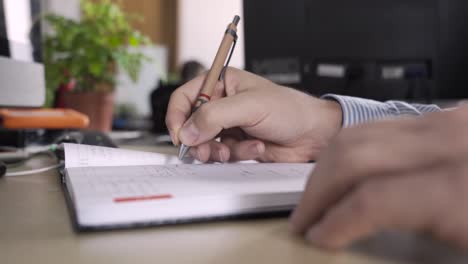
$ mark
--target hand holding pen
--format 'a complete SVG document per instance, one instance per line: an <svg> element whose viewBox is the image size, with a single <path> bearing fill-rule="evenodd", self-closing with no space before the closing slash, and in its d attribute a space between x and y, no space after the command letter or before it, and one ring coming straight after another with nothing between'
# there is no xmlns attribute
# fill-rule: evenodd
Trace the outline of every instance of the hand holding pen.
<svg viewBox="0 0 468 264"><path fill-rule="evenodd" d="M224 72L229 63L231 57L234 50L237 39L237 26L240 20L240 17L236 15L233 20L228 26L212 65L209 71L202 89L192 109L192 113L196 111L204 104L210 101L214 91L217 82L223 78ZM181 145L179 151L179 159L183 159L190 147L183 144Z"/></svg>
<svg viewBox="0 0 468 264"><path fill-rule="evenodd" d="M245 160L256 160L268 162L305 162L316 159L319 152L340 129L342 113L339 104L330 100L322 100L293 89L279 85L257 75L231 67L227 68L218 67L219 76L223 77L221 81L211 72L198 77L180 87L172 94L169 104L166 119L166 124L174 144L191 146L190 155L200 161L217 161L221 162ZM211 100L206 104L207 99L204 95L207 83L214 83L213 88L208 95ZM204 105L195 112L192 111L194 105Z"/></svg>

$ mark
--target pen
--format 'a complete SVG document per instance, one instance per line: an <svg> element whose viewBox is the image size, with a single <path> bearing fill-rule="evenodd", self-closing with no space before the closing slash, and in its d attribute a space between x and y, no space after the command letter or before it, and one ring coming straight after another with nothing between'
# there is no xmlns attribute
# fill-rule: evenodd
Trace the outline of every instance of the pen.
<svg viewBox="0 0 468 264"><path fill-rule="evenodd" d="M229 63L231 57L234 50L237 39L237 26L240 20L240 17L236 15L233 20L228 26L226 30L223 38L213 62L211 67L208 73L202 88L192 109L192 114L196 111L204 104L210 101L217 81L222 80L224 76L224 73ZM183 159L190 147L183 144L180 145L179 152L179 159Z"/></svg>

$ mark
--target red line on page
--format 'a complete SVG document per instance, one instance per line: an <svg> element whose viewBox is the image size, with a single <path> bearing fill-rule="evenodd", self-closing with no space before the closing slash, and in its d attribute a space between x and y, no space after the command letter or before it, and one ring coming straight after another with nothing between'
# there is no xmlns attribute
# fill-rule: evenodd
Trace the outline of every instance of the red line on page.
<svg viewBox="0 0 468 264"><path fill-rule="evenodd" d="M127 197L123 197L115 198L112 200L116 203L130 202L145 201L151 200L168 199L172 198L173 196L169 194L164 194L160 195L143 196Z"/></svg>

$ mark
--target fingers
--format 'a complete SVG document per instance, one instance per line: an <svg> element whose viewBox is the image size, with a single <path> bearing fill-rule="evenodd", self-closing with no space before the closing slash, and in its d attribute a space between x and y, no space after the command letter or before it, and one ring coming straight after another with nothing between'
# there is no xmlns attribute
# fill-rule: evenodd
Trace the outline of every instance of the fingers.
<svg viewBox="0 0 468 264"><path fill-rule="evenodd" d="M229 148L230 154L230 159L231 161L254 160L258 159L264 154L265 150L265 145L262 141L253 139L254 140L245 140L239 141L232 138L223 139L223 143Z"/></svg>
<svg viewBox="0 0 468 264"><path fill-rule="evenodd" d="M459 131L465 132L461 129L455 129L454 124L460 124L459 117L444 113L417 119L382 122L343 131L325 153L320 156L315 170L310 177L305 191L290 220L292 232L301 233L307 232L307 236L314 241L326 241L323 245L329 247L341 247L356 239L386 227L392 227L414 229L425 228L429 223L424 221L434 219L433 211L445 206L437 205L439 201L447 201L442 194L450 194L450 189L444 189L441 193L439 178L430 182L426 175L435 175L433 169L443 167L450 168L464 156L467 148ZM392 177L403 177L397 181L396 178L384 183L383 179ZM439 172L438 176L447 176L446 172ZM411 180L403 180L405 173Z"/></svg>
<svg viewBox="0 0 468 264"><path fill-rule="evenodd" d="M221 143L214 141L209 141L211 142L204 143L196 147L190 148L189 153L192 157L202 162L214 161L221 162L227 162L230 158L230 152L227 146Z"/></svg>
<svg viewBox="0 0 468 264"><path fill-rule="evenodd" d="M421 231L433 228L434 220L437 216L443 215L444 201L447 201L447 193L440 190L437 186L443 187L445 179L436 174L428 175L429 171L427 172L395 177L394 174L385 178L368 180L357 187L354 191L347 195L338 203L326 212L321 221L311 227L306 234L307 240L318 246L331 249L337 249L345 247L353 242L385 229L396 229L408 231Z"/></svg>
<svg viewBox="0 0 468 264"><path fill-rule="evenodd" d="M327 150L321 156L314 171L309 179L306 189L296 209L291 218L291 230L296 233L303 233L312 223L316 222L324 211L343 197L353 186L370 177L374 178L429 166L441 161L439 145L427 144L427 142L435 142L440 139L439 135L427 133L419 127L423 124L419 119L376 123L342 131Z"/></svg>
<svg viewBox="0 0 468 264"><path fill-rule="evenodd" d="M251 97L253 93L248 94L244 93L241 93L231 97L227 97L212 101L201 106L185 123L180 130L179 134L179 138L185 145L192 146L198 145L212 139L224 129L236 127L246 127L253 126L262 120L267 114L265 110L259 108L256 101Z"/></svg>
<svg viewBox="0 0 468 264"><path fill-rule="evenodd" d="M207 143L200 145L195 148L195 147L190 148L189 153L190 156L202 162L206 162L208 161L210 156L211 156L211 149L208 143Z"/></svg>
<svg viewBox="0 0 468 264"><path fill-rule="evenodd" d="M198 96L203 85L206 75L202 75L197 77L193 80L185 84L172 93L169 103L166 118L166 125L172 140L175 145L179 145L178 133L180 129L190 115L192 110L192 107ZM216 85L212 98L215 99L222 97L224 93L224 83L219 81Z"/></svg>
<svg viewBox="0 0 468 264"><path fill-rule="evenodd" d="M190 114L193 103L196 99L201 88L204 80L206 76L200 76L187 83L180 87L172 93L169 103L166 118L166 125L170 134L172 140L175 145L179 145L179 142L177 136L179 130L189 115Z"/></svg>
<svg viewBox="0 0 468 264"><path fill-rule="evenodd" d="M198 77L177 89L172 95L170 100L166 117L166 124L174 144L179 145L179 130L191 114L192 107L198 95L202 89L206 75ZM230 97L247 90L253 88L261 90L261 87L270 87L275 85L271 82L251 73L233 68L228 68L223 81L217 83L214 93L211 97L211 102L226 96Z"/></svg>
<svg viewBox="0 0 468 264"><path fill-rule="evenodd" d="M256 140L251 140L239 141L232 139L225 139L222 143L214 141L210 141L199 145L195 147L191 147L189 154L196 159L202 162L212 161L219 162L253 160L259 159L264 152L265 148L263 142Z"/></svg>
<svg viewBox="0 0 468 264"><path fill-rule="evenodd" d="M198 160L203 162L212 161L224 162L229 161L257 160L265 162L276 162L278 157L287 157L282 159L282 162L306 162L300 155L295 152L271 143L266 143L260 140L254 139L240 140L233 137L222 138L222 142L210 141L199 145L190 149L190 155Z"/></svg>
<svg viewBox="0 0 468 264"><path fill-rule="evenodd" d="M222 142L210 141L191 148L190 151L191 156L203 162L210 161L216 161L220 162L233 161L256 160L264 162L277 162L277 161L294 163L301 162L307 162L311 160L303 157L312 156L311 154L304 154L305 151L311 151L309 149L302 151L299 148L291 149L280 146L270 142L266 142L256 139L241 139L244 137L237 134L223 133Z"/></svg>

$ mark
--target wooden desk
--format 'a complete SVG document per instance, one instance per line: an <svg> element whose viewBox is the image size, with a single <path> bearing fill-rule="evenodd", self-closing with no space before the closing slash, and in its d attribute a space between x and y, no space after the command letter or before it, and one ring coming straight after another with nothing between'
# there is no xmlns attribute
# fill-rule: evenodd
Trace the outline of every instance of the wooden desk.
<svg viewBox="0 0 468 264"><path fill-rule="evenodd" d="M274 219L231 221L149 228L145 229L96 233L78 234L73 231L61 188L58 173L54 171L31 176L0 178L0 264L16 263L65 263L69 264L80 263L233 263L311 263L324 264L409 263L468 263L468 258L462 256L448 248L432 243L420 242L411 238L397 238L389 236L378 237L347 251L337 253L325 252L311 247L302 241L289 235L287 231L287 219ZM44 158L31 160L29 166L44 166ZM172 152L172 149L159 149L163 152Z"/></svg>

